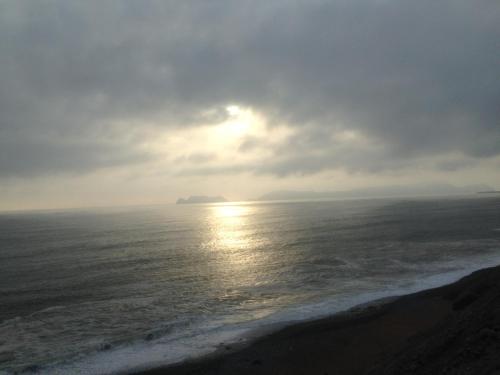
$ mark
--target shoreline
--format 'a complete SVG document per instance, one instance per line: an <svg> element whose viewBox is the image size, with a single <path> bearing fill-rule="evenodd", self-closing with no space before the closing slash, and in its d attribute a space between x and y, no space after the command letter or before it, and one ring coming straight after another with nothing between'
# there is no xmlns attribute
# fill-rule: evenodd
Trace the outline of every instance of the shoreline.
<svg viewBox="0 0 500 375"><path fill-rule="evenodd" d="M234 374L360 374L384 374L413 373L420 374L443 373L460 373L475 374L500 373L500 360L496 355L500 350L500 265L479 270L450 284L401 296L375 300L327 317L293 324L243 343L223 346L215 352L205 356L147 370L125 372L125 374L141 375ZM493 314L497 307L499 314Z"/></svg>

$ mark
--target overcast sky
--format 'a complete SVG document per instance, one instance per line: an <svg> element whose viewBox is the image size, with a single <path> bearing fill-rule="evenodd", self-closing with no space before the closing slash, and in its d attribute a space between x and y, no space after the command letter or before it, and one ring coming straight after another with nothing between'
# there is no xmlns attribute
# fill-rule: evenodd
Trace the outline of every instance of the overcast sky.
<svg viewBox="0 0 500 375"><path fill-rule="evenodd" d="M163 203L175 200L179 196L202 194L224 195L230 199L247 199L275 189L338 190L372 186L446 182L461 185L484 183L500 189L500 2L496 0L318 0L82 1L2 0L0 4L0 209Z"/></svg>

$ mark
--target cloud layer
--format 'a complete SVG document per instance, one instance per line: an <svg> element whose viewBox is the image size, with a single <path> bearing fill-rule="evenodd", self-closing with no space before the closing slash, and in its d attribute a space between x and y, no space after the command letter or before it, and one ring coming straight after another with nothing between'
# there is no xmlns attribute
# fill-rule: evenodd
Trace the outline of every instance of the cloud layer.
<svg viewBox="0 0 500 375"><path fill-rule="evenodd" d="M474 161L500 155L500 62L498 56L500 33L500 4L493 0L427 0L245 1L172 1L70 2L57 0L36 2L2 1L0 11L0 178L31 176L83 171L141 163L155 157L145 146L149 127L165 131L220 121L227 115L221 109L233 102L266 115L270 127L284 124L294 130L293 135L272 149L272 158L242 165L228 163L206 169L201 166L185 173L237 173L244 171L276 175L305 174L336 168L373 172L404 167L423 159L436 158L436 167L448 170L473 165ZM252 138L239 145L242 154L266 146L268 140ZM193 163L218 160L211 155L202 153L189 157ZM440 160L446 155L458 155L455 160Z"/></svg>

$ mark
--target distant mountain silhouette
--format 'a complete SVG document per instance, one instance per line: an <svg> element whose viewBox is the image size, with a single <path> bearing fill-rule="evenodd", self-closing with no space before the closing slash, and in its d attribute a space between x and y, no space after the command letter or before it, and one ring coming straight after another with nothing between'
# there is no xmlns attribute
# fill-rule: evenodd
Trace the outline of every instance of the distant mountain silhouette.
<svg viewBox="0 0 500 375"><path fill-rule="evenodd" d="M324 191L320 192L312 191L274 191L261 196L256 200L295 200L318 199L366 198L388 197L407 196L416 196L447 195L472 194L481 191L492 191L493 189L487 185L479 184L459 187L449 184L435 184L431 185L419 185L397 186L363 188L341 191Z"/></svg>
<svg viewBox="0 0 500 375"><path fill-rule="evenodd" d="M225 202L227 201L224 197L220 196L212 196L214 197L206 196L190 196L190 197L186 199L183 198L179 198L176 203L177 204L192 204L211 203Z"/></svg>

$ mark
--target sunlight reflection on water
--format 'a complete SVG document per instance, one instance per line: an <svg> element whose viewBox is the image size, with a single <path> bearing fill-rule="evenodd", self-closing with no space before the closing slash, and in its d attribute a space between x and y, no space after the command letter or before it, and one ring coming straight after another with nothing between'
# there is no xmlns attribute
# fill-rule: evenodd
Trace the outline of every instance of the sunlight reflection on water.
<svg viewBox="0 0 500 375"><path fill-rule="evenodd" d="M203 246L215 259L215 263L219 276L224 275L224 286L230 288L245 285L258 284L259 275L265 270L265 265L269 260L270 254L267 250L266 244L270 241L262 234L255 230L252 220L259 209L259 207L235 203L226 203L208 206L209 214L207 220L208 229L207 236Z"/></svg>
<svg viewBox="0 0 500 375"><path fill-rule="evenodd" d="M233 251L245 249L252 246L252 238L245 230L245 226L247 225L248 218L252 213L252 208L248 206L238 205L220 205L210 207L212 212L211 223L211 232L213 237L212 244L212 250L218 250Z"/></svg>

